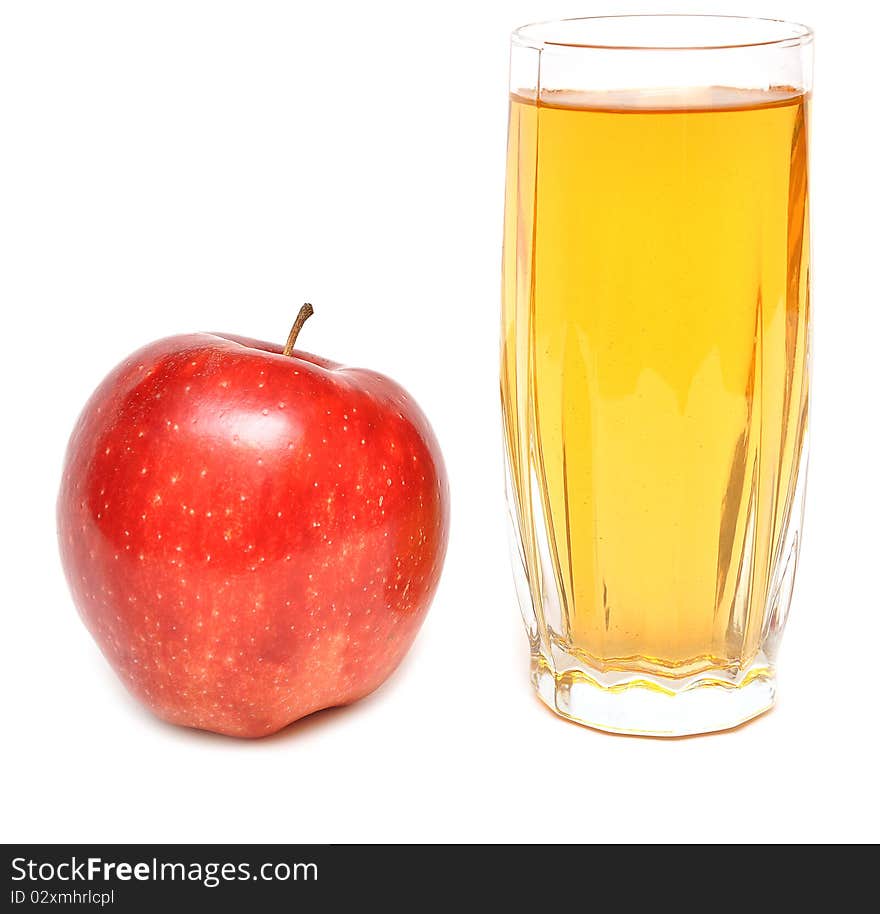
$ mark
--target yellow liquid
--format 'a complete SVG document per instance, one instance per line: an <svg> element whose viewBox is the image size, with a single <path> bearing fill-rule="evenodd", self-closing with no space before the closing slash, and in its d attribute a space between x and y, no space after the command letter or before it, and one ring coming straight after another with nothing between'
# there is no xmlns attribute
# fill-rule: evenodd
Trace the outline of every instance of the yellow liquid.
<svg viewBox="0 0 880 914"><path fill-rule="evenodd" d="M534 613L533 649L545 654L559 650L597 670L640 670L678 678L710 668L741 669L753 661L785 613L796 551L796 488L806 422L808 341L807 101L793 90L750 91L716 88L662 93L542 93L540 106L527 94L511 96L503 278L502 395L512 498Z"/></svg>

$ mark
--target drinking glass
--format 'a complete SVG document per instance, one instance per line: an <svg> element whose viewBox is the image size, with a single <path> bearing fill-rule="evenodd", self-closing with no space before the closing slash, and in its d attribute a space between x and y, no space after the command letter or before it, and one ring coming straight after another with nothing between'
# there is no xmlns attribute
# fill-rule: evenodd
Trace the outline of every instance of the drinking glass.
<svg viewBox="0 0 880 914"><path fill-rule="evenodd" d="M742 17L656 15L585 18L525 26L512 34L503 281L501 383L508 494L518 595L530 645L532 682L541 699L562 717L615 732L675 736L731 728L767 710L775 700L776 658L790 602L801 542L810 361L808 143L812 34L804 25Z"/></svg>

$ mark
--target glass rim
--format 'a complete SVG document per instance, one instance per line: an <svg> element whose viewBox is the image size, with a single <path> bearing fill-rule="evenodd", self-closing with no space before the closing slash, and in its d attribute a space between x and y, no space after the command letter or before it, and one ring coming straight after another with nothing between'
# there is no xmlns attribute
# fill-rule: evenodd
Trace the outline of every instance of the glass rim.
<svg viewBox="0 0 880 914"><path fill-rule="evenodd" d="M591 50L652 51L715 51L778 46L787 48L807 45L813 41L814 33L811 28L801 23L775 18L717 14L661 13L621 14L561 18L534 22L516 28L511 34L511 44L540 51L547 47ZM704 44L633 44L550 39L538 37L537 32L550 26L565 27L568 23L605 22L616 20L666 20L683 19L701 21L722 21L779 26L785 26L790 33L781 37L759 40Z"/></svg>

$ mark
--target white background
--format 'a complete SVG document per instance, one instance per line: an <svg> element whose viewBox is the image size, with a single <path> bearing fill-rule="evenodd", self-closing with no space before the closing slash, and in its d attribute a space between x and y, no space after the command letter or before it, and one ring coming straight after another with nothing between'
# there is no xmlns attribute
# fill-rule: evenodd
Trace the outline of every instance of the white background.
<svg viewBox="0 0 880 914"><path fill-rule="evenodd" d="M879 839L876 748L880 603L878 595L878 261L877 86L880 16L868 3L760 2L677 4L673 11L744 13L805 21L818 31L813 129L815 386L805 548L781 662L779 707L751 725L727 734L669 742L608 736L558 721L532 697L507 557L496 374L509 30L532 19L626 11L671 11L665 3L448 1L441 5L380 2L66 2L5 2L0 13L0 305L2 317L2 615L3 841L826 841ZM317 304L301 345L327 357L384 371L408 386L429 416L445 451L453 493L453 528L444 579L428 620L408 659L386 687L356 706L317 715L264 742L244 742L172 728L149 717L124 692L82 626L66 590L55 546L54 503L64 445L76 414L95 384L123 355L152 338L186 330L220 330L282 341L302 300Z"/></svg>

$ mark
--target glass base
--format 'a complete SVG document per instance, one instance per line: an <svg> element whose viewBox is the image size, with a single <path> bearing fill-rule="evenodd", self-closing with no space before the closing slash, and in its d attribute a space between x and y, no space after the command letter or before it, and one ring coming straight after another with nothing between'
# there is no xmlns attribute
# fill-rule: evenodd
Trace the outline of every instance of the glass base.
<svg viewBox="0 0 880 914"><path fill-rule="evenodd" d="M563 717L586 726L613 733L659 737L676 737L706 733L733 728L769 710L775 701L775 672L764 658L758 658L752 666L733 677L725 677L723 673L705 673L679 680L639 673L604 673L593 670L588 673L582 668L555 673L544 656L532 656L531 679L538 696L551 710Z"/></svg>

